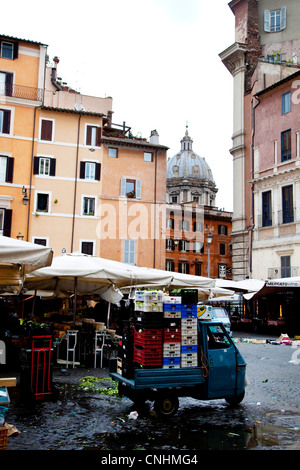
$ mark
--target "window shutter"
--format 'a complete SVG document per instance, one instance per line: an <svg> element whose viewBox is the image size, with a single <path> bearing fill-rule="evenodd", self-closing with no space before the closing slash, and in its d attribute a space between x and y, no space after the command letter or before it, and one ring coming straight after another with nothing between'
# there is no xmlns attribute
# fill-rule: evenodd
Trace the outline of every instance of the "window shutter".
<svg viewBox="0 0 300 470"><path fill-rule="evenodd" d="M80 162L80 179L85 179L85 162Z"/></svg>
<svg viewBox="0 0 300 470"><path fill-rule="evenodd" d="M95 180L99 181L100 180L101 168L101 164L97 163L96 162L95 175Z"/></svg>
<svg viewBox="0 0 300 470"><path fill-rule="evenodd" d="M7 165L6 178L6 182L11 183L13 182L13 174L14 162L14 158L9 157L8 159L7 157Z"/></svg>
<svg viewBox="0 0 300 470"><path fill-rule="evenodd" d="M13 74L11 73L6 73L5 76L5 92L6 96L12 96L13 86Z"/></svg>
<svg viewBox="0 0 300 470"><path fill-rule="evenodd" d="M3 133L8 134L10 133L10 125L11 111L6 110L4 111L3 128Z"/></svg>
<svg viewBox="0 0 300 470"><path fill-rule="evenodd" d="M280 21L280 29L282 30L286 28L286 6L285 6L281 8Z"/></svg>
<svg viewBox="0 0 300 470"><path fill-rule="evenodd" d="M3 234L5 236L10 237L11 233L11 229L12 213L12 209L5 209L4 217Z"/></svg>
<svg viewBox="0 0 300 470"><path fill-rule="evenodd" d="M91 126L87 126L86 129L86 145L91 145L91 138L92 132L92 128Z"/></svg>
<svg viewBox="0 0 300 470"><path fill-rule="evenodd" d="M269 10L265 10L264 13L264 29L266 32L270 32L270 12Z"/></svg>
<svg viewBox="0 0 300 470"><path fill-rule="evenodd" d="M141 199L141 184L142 184L141 180L136 180L136 197L137 199Z"/></svg>
<svg viewBox="0 0 300 470"><path fill-rule="evenodd" d="M34 158L33 173L34 174L39 174L39 157L35 156Z"/></svg>
<svg viewBox="0 0 300 470"><path fill-rule="evenodd" d="M96 129L96 146L100 147L101 145L101 129L102 128L98 127Z"/></svg>
<svg viewBox="0 0 300 470"><path fill-rule="evenodd" d="M124 241L124 245L123 262L126 263L127 263L129 258L128 256L129 252L129 240L125 239Z"/></svg>
<svg viewBox="0 0 300 470"><path fill-rule="evenodd" d="M52 139L52 130L53 122L48 120L42 120L41 136L41 140L51 141Z"/></svg>
<svg viewBox="0 0 300 470"><path fill-rule="evenodd" d="M126 178L121 178L121 189L120 196L126 196Z"/></svg>
<svg viewBox="0 0 300 470"><path fill-rule="evenodd" d="M135 240L131 240L128 239L124 240L124 248L123 259L124 263L126 263L134 265L135 263Z"/></svg>
<svg viewBox="0 0 300 470"><path fill-rule="evenodd" d="M135 240L129 240L129 264L135 265Z"/></svg>
<svg viewBox="0 0 300 470"><path fill-rule="evenodd" d="M20 43L16 42L14 44L14 51L13 58L16 59L18 58L18 54L19 44Z"/></svg>
<svg viewBox="0 0 300 470"><path fill-rule="evenodd" d="M55 158L51 158L50 161L50 176L55 176L56 164L56 160Z"/></svg>

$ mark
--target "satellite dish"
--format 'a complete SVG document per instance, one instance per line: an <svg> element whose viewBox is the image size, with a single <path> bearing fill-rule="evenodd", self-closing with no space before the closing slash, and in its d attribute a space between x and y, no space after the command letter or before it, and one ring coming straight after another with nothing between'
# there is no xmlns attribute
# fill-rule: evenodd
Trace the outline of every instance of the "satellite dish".
<svg viewBox="0 0 300 470"><path fill-rule="evenodd" d="M77 103L75 103L74 108L78 111L79 111L79 107Z"/></svg>
<svg viewBox="0 0 300 470"><path fill-rule="evenodd" d="M82 111L86 111L84 106L81 104L81 109Z"/></svg>

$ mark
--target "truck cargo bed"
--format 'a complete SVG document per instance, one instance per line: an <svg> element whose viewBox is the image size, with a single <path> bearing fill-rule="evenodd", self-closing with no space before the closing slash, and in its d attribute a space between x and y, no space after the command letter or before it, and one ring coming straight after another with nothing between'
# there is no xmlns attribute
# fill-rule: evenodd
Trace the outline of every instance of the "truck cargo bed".
<svg viewBox="0 0 300 470"><path fill-rule="evenodd" d="M139 390L147 388L153 389L175 387L191 387L204 383L204 378L202 374L202 367L180 367L182 368L166 369L162 368L140 369L136 369L134 375L134 379L128 379L117 373L113 372L110 374L112 378L119 381L136 390Z"/></svg>

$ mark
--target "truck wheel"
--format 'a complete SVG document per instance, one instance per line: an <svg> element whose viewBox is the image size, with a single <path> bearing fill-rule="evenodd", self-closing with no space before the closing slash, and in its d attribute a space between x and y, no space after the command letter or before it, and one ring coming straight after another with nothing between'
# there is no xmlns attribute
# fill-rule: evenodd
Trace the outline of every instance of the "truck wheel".
<svg viewBox="0 0 300 470"><path fill-rule="evenodd" d="M162 394L157 397L154 403L154 409L157 414L158 415L162 417L171 417L177 412L179 405L179 401L177 396L173 394Z"/></svg>
<svg viewBox="0 0 300 470"><path fill-rule="evenodd" d="M242 402L243 398L244 400L245 391L243 391L240 395L229 397L225 399L228 404L232 406L235 406Z"/></svg>

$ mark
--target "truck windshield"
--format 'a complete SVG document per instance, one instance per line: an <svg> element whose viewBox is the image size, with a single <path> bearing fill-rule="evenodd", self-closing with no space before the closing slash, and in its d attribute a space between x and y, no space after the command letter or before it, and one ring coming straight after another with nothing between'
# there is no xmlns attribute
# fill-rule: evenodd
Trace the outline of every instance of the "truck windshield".
<svg viewBox="0 0 300 470"><path fill-rule="evenodd" d="M214 318L227 318L228 316L225 310L221 308L213 308L213 314Z"/></svg>
<svg viewBox="0 0 300 470"><path fill-rule="evenodd" d="M208 326L207 330L208 336L208 349L222 349L227 348L231 346L231 342L226 333L222 328L221 326L217 325L211 325L213 326Z"/></svg>

